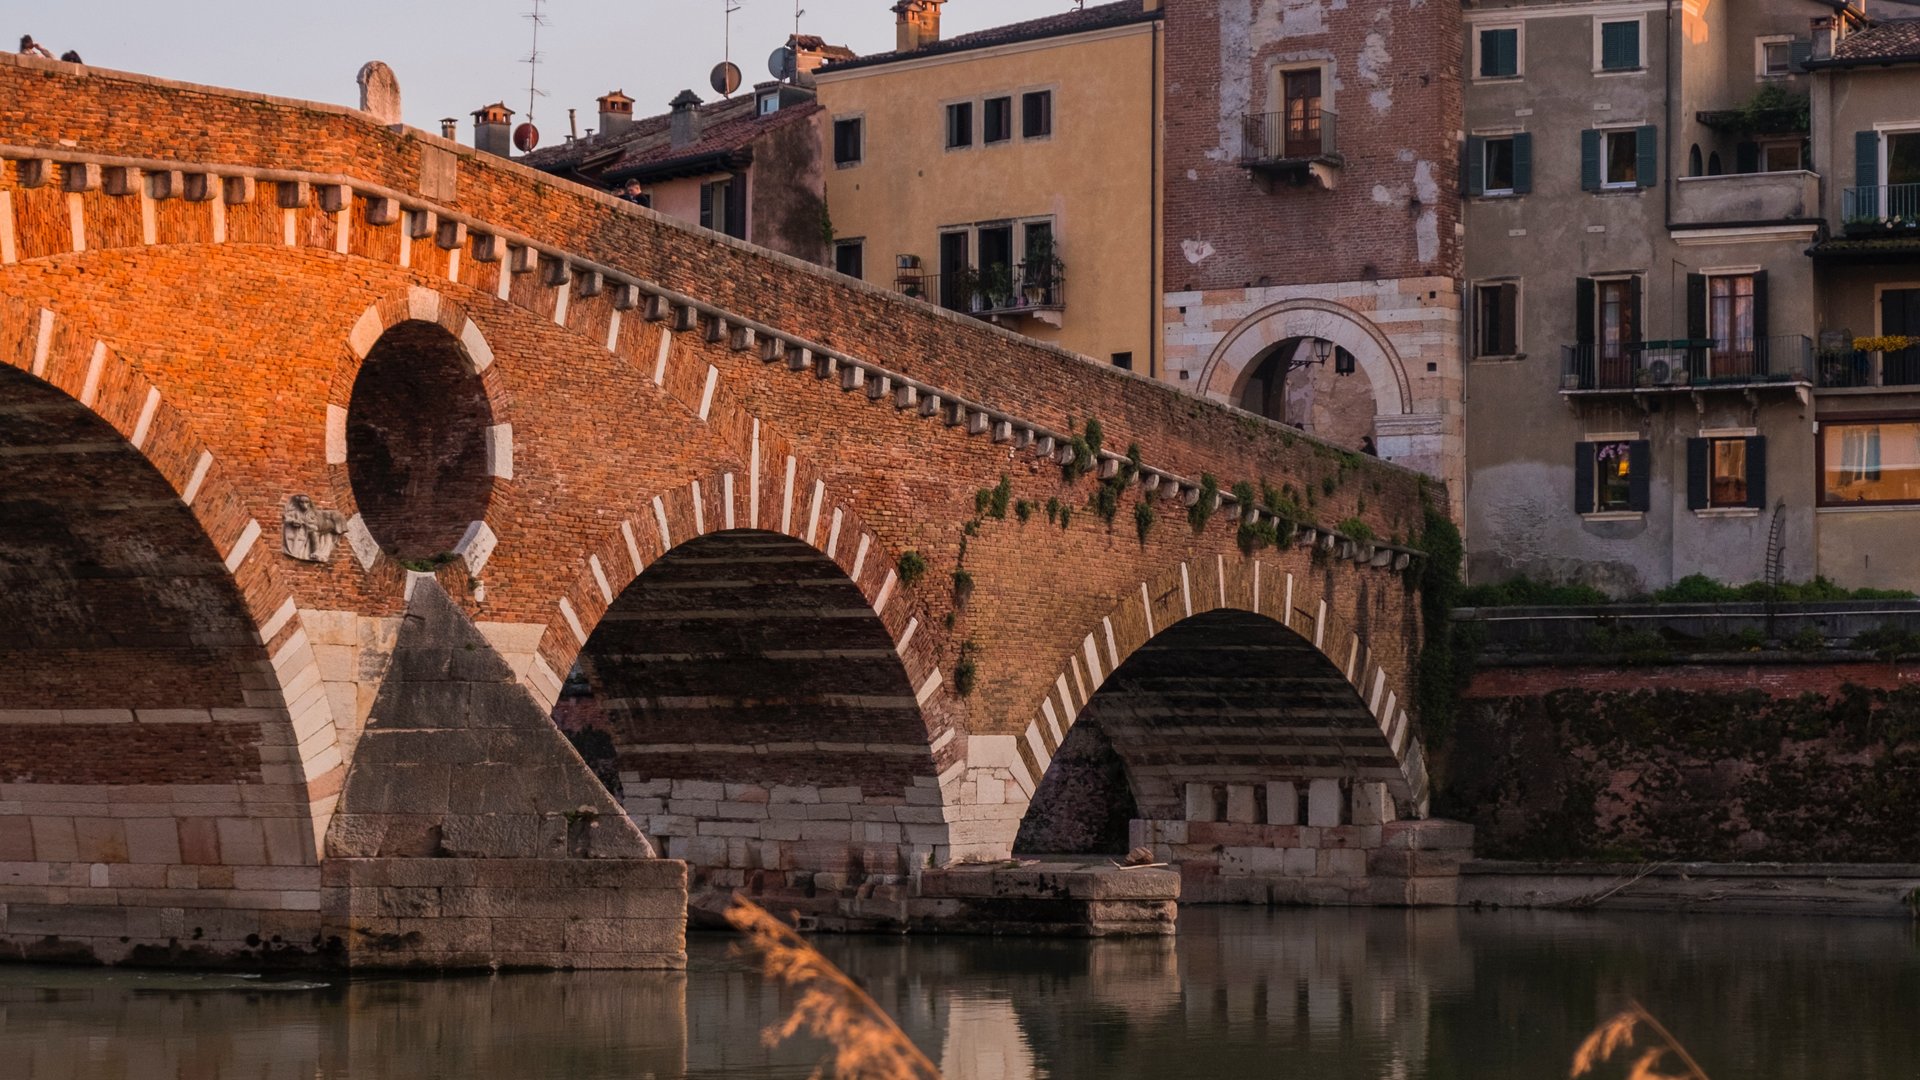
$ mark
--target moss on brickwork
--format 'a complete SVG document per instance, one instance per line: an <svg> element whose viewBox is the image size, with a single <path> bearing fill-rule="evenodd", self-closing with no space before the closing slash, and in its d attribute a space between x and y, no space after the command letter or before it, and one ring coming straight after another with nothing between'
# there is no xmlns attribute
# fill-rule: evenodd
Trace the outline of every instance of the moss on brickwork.
<svg viewBox="0 0 1920 1080"><path fill-rule="evenodd" d="M1512 858L1650 858L1745 861L1920 861L1920 746L1920 688L1878 689L1849 684L1835 694L1774 698L1762 691L1560 690L1541 696L1474 702L1461 713L1452 739L1448 779L1436 798L1436 812L1475 823L1481 855Z"/></svg>

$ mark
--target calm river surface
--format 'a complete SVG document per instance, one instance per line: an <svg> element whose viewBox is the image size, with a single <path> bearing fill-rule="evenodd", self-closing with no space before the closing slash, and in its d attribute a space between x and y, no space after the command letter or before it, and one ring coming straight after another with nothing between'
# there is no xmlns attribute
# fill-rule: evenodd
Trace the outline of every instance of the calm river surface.
<svg viewBox="0 0 1920 1080"><path fill-rule="evenodd" d="M1174 941L1074 942L948 938L819 938L821 948L869 987L952 1080L1267 1077L1531 1080L1565 1077L1572 1049L1603 1014L1636 997L1688 1043L1715 1080L1834 1077L1863 1080L1920 1076L1920 931L1905 921L1642 915L1188 909ZM407 1078L804 1078L815 1047L762 1048L757 1033L782 1015L782 1000L718 936L695 936L688 973L539 975L339 981L0 966L0 1077Z"/></svg>

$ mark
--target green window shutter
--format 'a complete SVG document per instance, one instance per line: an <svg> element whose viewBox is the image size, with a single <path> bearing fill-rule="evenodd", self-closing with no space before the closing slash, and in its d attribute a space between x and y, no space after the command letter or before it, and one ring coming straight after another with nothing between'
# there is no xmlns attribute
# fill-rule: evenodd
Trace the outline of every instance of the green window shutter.
<svg viewBox="0 0 1920 1080"><path fill-rule="evenodd" d="M1513 29L1482 30L1480 38L1480 76L1484 78L1512 77L1518 73L1518 31Z"/></svg>
<svg viewBox="0 0 1920 1080"><path fill-rule="evenodd" d="M1687 335L1689 340L1698 341L1706 339L1708 335L1708 282L1704 274L1688 273L1686 281L1687 322Z"/></svg>
<svg viewBox="0 0 1920 1080"><path fill-rule="evenodd" d="M1575 300L1576 306L1576 345L1592 346L1596 341L1596 283L1592 278L1576 278Z"/></svg>
<svg viewBox="0 0 1920 1080"><path fill-rule="evenodd" d="M1650 443L1644 439L1629 443L1629 509L1647 513L1651 508L1651 452Z"/></svg>
<svg viewBox="0 0 1920 1080"><path fill-rule="evenodd" d="M1464 194L1472 196L1482 195L1485 191L1485 138L1470 135L1466 140L1464 178Z"/></svg>
<svg viewBox="0 0 1920 1080"><path fill-rule="evenodd" d="M1517 195L1532 191L1532 136L1526 132L1513 135L1513 189Z"/></svg>
<svg viewBox="0 0 1920 1080"><path fill-rule="evenodd" d="M1633 70L1641 67L1639 32L1640 24L1636 21L1606 23L1602 25L1602 69L1609 71Z"/></svg>
<svg viewBox="0 0 1920 1080"><path fill-rule="evenodd" d="M1769 319L1768 286L1768 273L1764 269L1753 274L1753 284L1754 294L1752 311L1753 335L1757 342L1764 342L1769 336L1768 323Z"/></svg>
<svg viewBox="0 0 1920 1080"><path fill-rule="evenodd" d="M1519 308L1518 297L1519 285L1511 283L1499 285L1500 309L1502 318L1499 326L1501 355L1518 356Z"/></svg>
<svg viewBox="0 0 1920 1080"><path fill-rule="evenodd" d="M1767 481L1766 438L1762 436L1748 437L1746 454L1748 493L1747 506L1756 509L1765 509L1767 504Z"/></svg>
<svg viewBox="0 0 1920 1080"><path fill-rule="evenodd" d="M1711 445L1709 440L1702 438L1689 438L1687 442L1687 453L1688 471L1687 479L1688 507L1692 510L1706 509L1709 504L1709 492L1711 476Z"/></svg>
<svg viewBox="0 0 1920 1080"><path fill-rule="evenodd" d="M1601 151L1602 147L1602 132L1590 129L1582 132L1581 153L1581 165L1582 187L1585 191L1597 191L1601 189L1602 169Z"/></svg>
<svg viewBox="0 0 1920 1080"><path fill-rule="evenodd" d="M1582 515L1593 513L1595 508L1595 443L1575 443L1575 481L1574 504L1575 512Z"/></svg>
<svg viewBox="0 0 1920 1080"><path fill-rule="evenodd" d="M1859 189L1847 210L1847 217L1879 217L1879 171L1880 137L1877 131L1858 131L1855 137L1855 184Z"/></svg>
<svg viewBox="0 0 1920 1080"><path fill-rule="evenodd" d="M1637 183L1642 188L1650 188L1656 186L1658 180L1659 160L1658 129L1655 125L1645 125L1638 128L1636 137L1637 163Z"/></svg>

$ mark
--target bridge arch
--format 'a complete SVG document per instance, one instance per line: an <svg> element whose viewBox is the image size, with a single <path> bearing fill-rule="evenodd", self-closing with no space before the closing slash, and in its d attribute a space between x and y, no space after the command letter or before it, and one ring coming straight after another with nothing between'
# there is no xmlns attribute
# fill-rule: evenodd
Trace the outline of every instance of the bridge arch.
<svg viewBox="0 0 1920 1080"><path fill-rule="evenodd" d="M1337 302L1315 299L1292 299L1270 305L1247 316L1221 339L1201 369L1197 383L1202 394L1238 406L1247 381L1258 364L1277 346L1295 339L1324 339L1353 355L1360 370L1371 384L1377 416L1399 416L1413 413L1412 391L1405 366L1385 331L1363 315Z"/></svg>
<svg viewBox="0 0 1920 1080"><path fill-rule="evenodd" d="M1425 763L1404 702L1407 673L1391 668L1392 646L1370 640L1386 628L1367 626L1364 581L1344 579L1335 569L1315 565L1295 549L1247 559L1214 558L1183 562L1124 600L1079 640L1026 729L1004 749L980 738L968 775L977 780L1004 760L1013 810L1001 827L1015 830L1032 812L1057 813L1061 804L1044 805L1056 757L1071 770L1122 762L1135 812L1146 820L1182 820L1186 782L1257 784L1328 778L1385 785L1403 815L1425 816L1427 795ZM1082 721L1091 719L1096 732L1074 735ZM1184 710L1167 702L1183 694L1191 698Z"/></svg>
<svg viewBox="0 0 1920 1080"><path fill-rule="evenodd" d="M0 323L14 347L0 350L0 549L0 619L15 630L0 649L0 769L19 809L0 816L0 837L13 861L47 864L54 878L99 887L142 889L155 907L219 907L201 898L208 890L250 889L234 918L292 929L317 902L319 841L337 797L342 770L331 714L290 592L274 572L269 538L186 418L144 375L69 315L0 297Z"/></svg>

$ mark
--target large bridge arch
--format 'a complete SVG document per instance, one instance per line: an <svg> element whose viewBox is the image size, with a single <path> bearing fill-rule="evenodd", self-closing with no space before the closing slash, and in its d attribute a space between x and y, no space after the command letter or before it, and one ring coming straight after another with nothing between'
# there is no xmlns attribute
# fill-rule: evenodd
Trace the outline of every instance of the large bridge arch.
<svg viewBox="0 0 1920 1080"><path fill-rule="evenodd" d="M1307 531L1308 543L1241 558L1225 556L1186 561L1147 582L1080 637L1020 737L973 740L968 780L1004 790L1008 808L995 830L976 833L974 854L1000 856L1009 850L1064 747L1069 760L1093 738L1072 736L1082 719L1092 717L1124 765L1134 805L1146 820L1183 820L1188 779L1216 785L1308 784L1315 779L1382 785L1403 816L1425 816L1428 794L1424 757L1407 706L1410 673L1394 662L1408 627L1370 617L1374 590L1400 586L1345 570ZM1132 684L1183 679L1199 700L1194 723L1177 732L1170 712L1158 719L1168 736L1119 738L1098 717L1114 710L1122 693L1166 696L1163 690ZM1310 694L1316 723L1300 723L1279 703L1258 707L1261 696L1292 700ZM1238 725L1206 722L1209 707L1244 714Z"/></svg>
<svg viewBox="0 0 1920 1080"><path fill-rule="evenodd" d="M9 785L9 812L0 815L0 844L7 862L32 864L53 885L115 897L124 926L67 922L29 902L10 904L8 928L12 947L45 955L126 953L126 938L158 938L165 908L175 911L174 937L220 948L311 949L318 945L319 843L336 800L343 769L332 720L292 598L272 568L267 538L192 425L143 374L66 313L0 299L0 564L0 622L14 629L0 649L0 781ZM10 928L38 921L30 944Z"/></svg>

